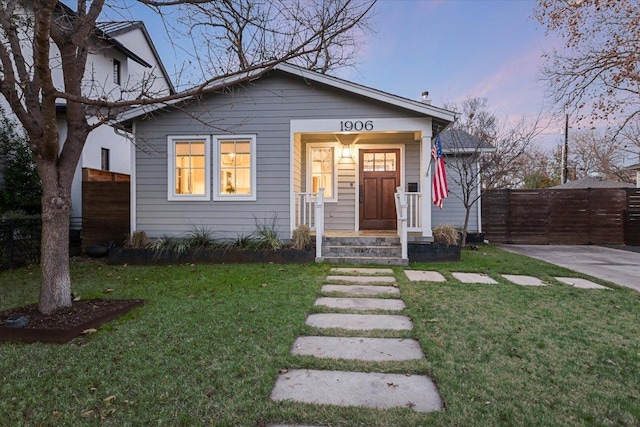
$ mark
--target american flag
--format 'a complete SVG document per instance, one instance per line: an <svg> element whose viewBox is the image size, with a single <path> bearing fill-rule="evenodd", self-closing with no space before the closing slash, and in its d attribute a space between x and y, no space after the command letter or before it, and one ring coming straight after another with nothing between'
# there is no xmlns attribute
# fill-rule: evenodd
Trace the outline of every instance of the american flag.
<svg viewBox="0 0 640 427"><path fill-rule="evenodd" d="M443 199L447 197L449 192L447 184L444 159L440 138L440 134L438 134L434 145L431 152L435 164L432 189L432 195L433 203L442 209Z"/></svg>

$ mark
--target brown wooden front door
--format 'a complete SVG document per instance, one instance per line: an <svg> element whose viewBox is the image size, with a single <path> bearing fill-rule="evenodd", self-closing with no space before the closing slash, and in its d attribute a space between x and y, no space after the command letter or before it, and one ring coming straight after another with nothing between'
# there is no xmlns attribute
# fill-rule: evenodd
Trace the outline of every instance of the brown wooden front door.
<svg viewBox="0 0 640 427"><path fill-rule="evenodd" d="M400 185L400 149L368 149L359 151L359 174L360 178L359 187L359 210L360 230L395 230L397 225L394 195L396 187Z"/></svg>

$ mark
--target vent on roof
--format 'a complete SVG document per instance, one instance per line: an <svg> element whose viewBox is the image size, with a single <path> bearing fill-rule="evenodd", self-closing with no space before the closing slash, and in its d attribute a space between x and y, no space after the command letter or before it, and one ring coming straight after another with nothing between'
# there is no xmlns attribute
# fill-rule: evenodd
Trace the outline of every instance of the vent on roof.
<svg viewBox="0 0 640 427"><path fill-rule="evenodd" d="M430 105L431 104L431 100L429 97L429 92L427 91L423 91L422 94L421 101L422 103Z"/></svg>

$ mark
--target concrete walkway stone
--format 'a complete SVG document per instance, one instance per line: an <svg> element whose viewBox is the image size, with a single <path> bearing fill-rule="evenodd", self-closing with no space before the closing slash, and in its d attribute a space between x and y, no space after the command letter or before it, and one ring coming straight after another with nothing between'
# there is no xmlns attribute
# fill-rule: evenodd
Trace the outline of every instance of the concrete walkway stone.
<svg viewBox="0 0 640 427"><path fill-rule="evenodd" d="M337 285L325 284L321 289L322 292L329 293L333 292L338 293L355 296L364 296L387 295L399 295L400 293L398 288L387 286L371 286L365 285L361 286L355 285Z"/></svg>
<svg viewBox="0 0 640 427"><path fill-rule="evenodd" d="M516 275L502 274L502 277L518 285L523 286L545 286L548 285L541 280L535 277L524 275Z"/></svg>
<svg viewBox="0 0 640 427"><path fill-rule="evenodd" d="M380 362L414 360L423 358L424 354L418 341L411 339L383 338L348 337L326 337L304 336L296 339L291 350L291 354L313 356L324 359L342 359Z"/></svg>
<svg viewBox="0 0 640 427"><path fill-rule="evenodd" d="M322 306L331 308L359 310L363 311L368 310L382 310L397 311L402 310L407 307L402 300L398 299L361 298L343 298L321 297L316 299L314 306Z"/></svg>
<svg viewBox="0 0 640 427"><path fill-rule="evenodd" d="M335 328L353 330L411 330L413 327L411 320L408 316L398 315L351 314L323 313L317 314L310 314L305 322L309 326L320 328Z"/></svg>
<svg viewBox="0 0 640 427"><path fill-rule="evenodd" d="M578 278L558 277L554 278L565 284L578 288L587 289L599 289L610 290L612 289L595 283L586 279Z"/></svg>
<svg viewBox="0 0 640 427"><path fill-rule="evenodd" d="M391 284L396 282L395 277L385 276L358 276L336 275L329 275L326 279L327 282L332 283L350 283L370 285L381 284Z"/></svg>
<svg viewBox="0 0 640 427"><path fill-rule="evenodd" d="M306 403L345 406L359 406L382 409L401 407L410 408L418 412L426 412L437 411L442 408L442 401L435 385L431 379L425 376L410 376L399 374L373 373L309 370L293 370L279 375L271 395L271 399L277 401L289 400Z"/></svg>
<svg viewBox="0 0 640 427"><path fill-rule="evenodd" d="M405 270L405 274L410 281L416 281L439 282L445 282L446 280L443 275L438 272L434 271Z"/></svg>
<svg viewBox="0 0 640 427"><path fill-rule="evenodd" d="M475 284L497 284L498 282L488 276L488 275L480 273L470 273L454 272L450 274L452 274L455 278L464 283Z"/></svg>
<svg viewBox="0 0 640 427"><path fill-rule="evenodd" d="M394 273L392 269L388 268L351 268L333 267L330 271L334 273L341 274L351 274L362 275L360 274L369 275L386 275L393 276Z"/></svg>

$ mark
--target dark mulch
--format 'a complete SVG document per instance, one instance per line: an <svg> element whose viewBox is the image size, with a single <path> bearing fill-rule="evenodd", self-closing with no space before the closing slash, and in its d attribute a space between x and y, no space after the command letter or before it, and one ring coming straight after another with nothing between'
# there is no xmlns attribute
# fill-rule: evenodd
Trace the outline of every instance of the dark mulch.
<svg viewBox="0 0 640 427"><path fill-rule="evenodd" d="M143 304L142 300L94 299L73 302L72 307L59 310L50 315L45 315L39 312L35 304L5 311L0 314L0 341L45 342L53 342L60 343L67 342L90 328L95 328L127 312L133 308ZM27 326L19 328L10 328L5 325L8 318L17 315L25 316L29 321Z"/></svg>

